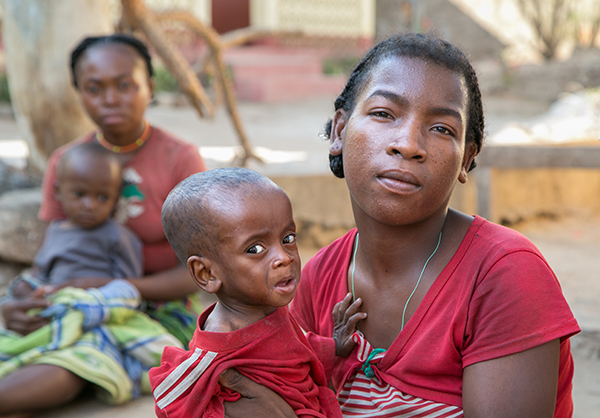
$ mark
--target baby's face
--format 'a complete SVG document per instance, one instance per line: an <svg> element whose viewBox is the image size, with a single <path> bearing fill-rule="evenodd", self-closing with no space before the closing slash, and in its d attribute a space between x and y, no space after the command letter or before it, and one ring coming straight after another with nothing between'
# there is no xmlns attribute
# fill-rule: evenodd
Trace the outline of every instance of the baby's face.
<svg viewBox="0 0 600 418"><path fill-rule="evenodd" d="M109 218L116 204L121 188L121 180L120 173L117 167L105 160L95 160L91 158L85 158L82 160L70 163L59 180L56 191L57 198L60 202L68 220L83 228L90 229L99 225Z"/></svg>
<svg viewBox="0 0 600 418"><path fill-rule="evenodd" d="M280 307L288 305L295 294L300 277L300 260L296 240L296 229L292 214L292 209L288 197L280 190L273 188L253 196L246 196L236 200L234 204L222 206L219 211L216 233L219 240L214 256L218 258L212 271L214 276L222 282L218 294L219 300L231 306L246 307Z"/></svg>

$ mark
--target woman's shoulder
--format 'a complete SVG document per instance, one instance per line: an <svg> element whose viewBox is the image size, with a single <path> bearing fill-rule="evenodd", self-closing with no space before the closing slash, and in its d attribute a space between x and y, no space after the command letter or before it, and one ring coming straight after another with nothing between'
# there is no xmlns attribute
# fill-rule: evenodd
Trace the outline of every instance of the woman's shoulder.
<svg viewBox="0 0 600 418"><path fill-rule="evenodd" d="M170 148L175 150L180 149L187 149L192 148L197 149L194 145L180 138L174 134L156 126L152 125L153 134L152 134L156 141L152 141L157 145L163 147Z"/></svg>
<svg viewBox="0 0 600 418"><path fill-rule="evenodd" d="M475 242L479 247L493 249L499 251L508 253L520 251L530 251L539 254L539 251L531 241L520 232L512 228L494 223L476 215L469 232L472 234Z"/></svg>
<svg viewBox="0 0 600 418"><path fill-rule="evenodd" d="M347 259L352 247L357 231L355 227L341 237L336 239L330 244L320 249L308 262L305 267L309 267L312 265L318 266L319 269L323 268L328 265L340 263Z"/></svg>
<svg viewBox="0 0 600 418"><path fill-rule="evenodd" d="M52 152L50 158L58 159L63 155L69 150L77 145L84 143L90 142L94 139L96 132L92 131L69 142L59 147Z"/></svg>

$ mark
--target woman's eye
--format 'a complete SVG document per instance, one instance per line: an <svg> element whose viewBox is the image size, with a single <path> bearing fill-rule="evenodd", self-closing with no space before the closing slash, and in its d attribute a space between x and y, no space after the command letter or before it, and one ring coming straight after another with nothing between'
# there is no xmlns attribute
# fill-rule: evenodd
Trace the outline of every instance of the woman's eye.
<svg viewBox="0 0 600 418"><path fill-rule="evenodd" d="M248 248L247 253L252 254L258 254L264 251L265 251L265 247L261 245L257 244L255 244Z"/></svg>
<svg viewBox="0 0 600 418"><path fill-rule="evenodd" d="M446 135L453 135L452 131L449 130L449 129L442 126L437 126L433 128L436 132Z"/></svg>
<svg viewBox="0 0 600 418"><path fill-rule="evenodd" d="M83 196L83 192L79 191L73 191L73 195L77 198L81 198Z"/></svg>
<svg viewBox="0 0 600 418"><path fill-rule="evenodd" d="M371 116L380 117L378 118L392 119L392 116L388 113L384 111L377 111L369 113Z"/></svg>
<svg viewBox="0 0 600 418"><path fill-rule="evenodd" d="M294 234L290 234L285 237L284 236L283 243L286 244L291 244L296 242L296 235Z"/></svg>
<svg viewBox="0 0 600 418"><path fill-rule="evenodd" d="M87 93L94 94L96 94L100 92L100 88L98 86L94 85L86 85L84 89Z"/></svg>
<svg viewBox="0 0 600 418"><path fill-rule="evenodd" d="M98 197L98 201L101 202L106 202L108 200L108 196L106 195L99 195Z"/></svg>
<svg viewBox="0 0 600 418"><path fill-rule="evenodd" d="M130 87L130 83L128 82L120 82L118 86L120 90L126 90Z"/></svg>

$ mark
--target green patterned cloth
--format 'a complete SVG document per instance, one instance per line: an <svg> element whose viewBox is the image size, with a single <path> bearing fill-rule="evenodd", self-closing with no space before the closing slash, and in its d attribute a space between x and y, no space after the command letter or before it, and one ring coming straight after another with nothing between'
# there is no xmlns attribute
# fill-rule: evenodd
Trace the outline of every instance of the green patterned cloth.
<svg viewBox="0 0 600 418"><path fill-rule="evenodd" d="M9 330L0 329L0 379L23 365L32 364L53 364L64 368L97 385L99 398L110 404L121 404L143 393L149 393L149 383L147 373L150 368L159 365L163 348L168 345L182 348L182 343L172 335L159 323L138 309L141 301L139 293L133 285L123 280L114 280L99 289L87 289L65 288L47 297L53 304L44 310L29 313L51 318L51 323L24 337Z"/></svg>

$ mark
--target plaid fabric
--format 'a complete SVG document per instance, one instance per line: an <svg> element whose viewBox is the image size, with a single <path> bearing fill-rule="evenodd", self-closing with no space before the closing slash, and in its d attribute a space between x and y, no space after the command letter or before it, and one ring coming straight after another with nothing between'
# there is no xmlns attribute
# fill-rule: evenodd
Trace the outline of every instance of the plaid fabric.
<svg viewBox="0 0 600 418"><path fill-rule="evenodd" d="M150 368L159 365L163 348L167 345L181 347L181 343L160 324L138 309L141 301L138 290L127 281L117 279L98 289L87 289L65 288L47 297L54 303L43 311L36 310L29 313L51 318L51 323L24 337L9 330L0 329L0 379L23 365L40 363L58 365L97 385L100 389L99 396L107 403L120 404L140 395L143 387L147 388L147 373Z"/></svg>

